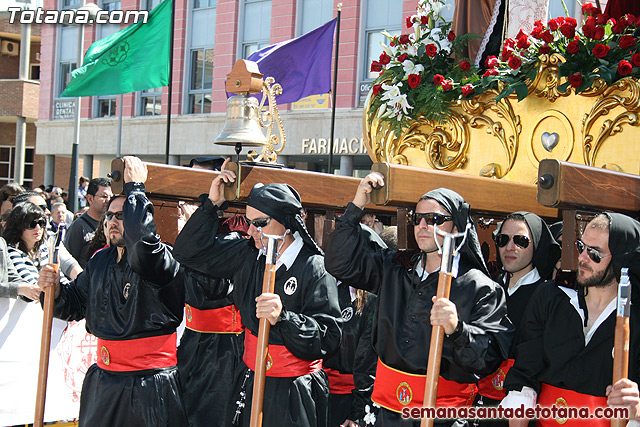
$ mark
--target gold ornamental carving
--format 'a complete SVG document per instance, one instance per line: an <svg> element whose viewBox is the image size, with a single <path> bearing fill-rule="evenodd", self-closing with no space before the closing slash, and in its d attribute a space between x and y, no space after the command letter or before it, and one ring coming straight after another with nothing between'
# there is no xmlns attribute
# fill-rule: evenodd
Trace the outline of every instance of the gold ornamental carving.
<svg viewBox="0 0 640 427"><path fill-rule="evenodd" d="M621 79L609 88L601 79L596 79L592 88L577 95L571 86L564 92L557 90L567 79L558 77L558 66L564 59L559 55L541 55L536 80L528 82L530 96L519 102L514 94L495 103L496 91L486 91L472 100L459 101L450 106L451 116L443 124L422 120L412 121L401 135L395 135L387 121L375 118L371 121L366 120L370 100L365 105L363 119L365 143L373 162L386 162L530 183L536 182L538 162L548 158L640 174L640 152L637 148L637 142L640 138L640 82L631 78Z"/></svg>

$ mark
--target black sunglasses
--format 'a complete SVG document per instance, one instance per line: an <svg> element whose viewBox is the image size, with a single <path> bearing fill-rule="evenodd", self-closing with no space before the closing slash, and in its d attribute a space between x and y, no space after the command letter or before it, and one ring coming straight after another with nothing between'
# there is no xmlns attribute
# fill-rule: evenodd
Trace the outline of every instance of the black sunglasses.
<svg viewBox="0 0 640 427"><path fill-rule="evenodd" d="M495 236L496 245L501 249L506 246L512 238L515 245L525 250L530 244L530 240L527 236L523 235L518 235L510 236L506 234L499 234Z"/></svg>
<svg viewBox="0 0 640 427"><path fill-rule="evenodd" d="M254 219L255 220L249 220L245 215L245 220L248 226L252 225L257 228L264 227L266 227L270 222L272 218L270 217Z"/></svg>
<svg viewBox="0 0 640 427"><path fill-rule="evenodd" d="M587 254L591 260L595 263L600 263L602 259L606 257L611 256L611 254L607 254L603 255L596 249L585 245L584 242L579 239L576 241L576 245L579 255L586 249L587 250Z"/></svg>
<svg viewBox="0 0 640 427"><path fill-rule="evenodd" d="M114 212L108 211L107 211L105 215L105 219L108 221L109 221L115 216L116 219L122 221L123 219L123 211Z"/></svg>
<svg viewBox="0 0 640 427"><path fill-rule="evenodd" d="M414 212L411 217L411 221L414 226L418 226L424 218L427 225L441 225L448 221L452 220L453 217L438 213L418 213Z"/></svg>
<svg viewBox="0 0 640 427"><path fill-rule="evenodd" d="M44 228L46 224L46 222L43 218L37 220L33 220L30 224L26 226L26 229L29 230L35 229L39 224L40 228Z"/></svg>

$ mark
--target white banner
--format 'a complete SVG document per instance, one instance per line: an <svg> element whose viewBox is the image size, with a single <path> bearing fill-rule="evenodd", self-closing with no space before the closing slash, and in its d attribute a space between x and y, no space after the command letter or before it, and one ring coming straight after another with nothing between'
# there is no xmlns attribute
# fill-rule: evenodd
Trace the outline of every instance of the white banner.
<svg viewBox="0 0 640 427"><path fill-rule="evenodd" d="M0 426L34 423L34 418L43 311L39 303L27 303L21 300L0 298ZM78 418L80 394L83 379L88 367L96 361L97 353L97 339L86 332L84 321L67 323L54 318L53 325L44 422Z"/></svg>

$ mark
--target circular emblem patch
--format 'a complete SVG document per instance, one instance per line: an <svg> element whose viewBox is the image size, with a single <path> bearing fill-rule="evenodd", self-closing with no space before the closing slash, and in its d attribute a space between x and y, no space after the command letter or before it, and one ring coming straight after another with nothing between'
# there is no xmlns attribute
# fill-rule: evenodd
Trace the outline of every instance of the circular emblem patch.
<svg viewBox="0 0 640 427"><path fill-rule="evenodd" d="M396 393L397 400L403 405L408 405L412 400L413 395L411 387L405 382L401 382L397 388Z"/></svg>
<svg viewBox="0 0 640 427"><path fill-rule="evenodd" d="M102 346L100 350L100 354L102 362L106 365L110 365L110 355L108 349L104 346Z"/></svg>
<svg viewBox="0 0 640 427"><path fill-rule="evenodd" d="M497 390L501 390L503 389L504 381L506 376L503 370L502 369L498 369L495 373L492 379L492 383L493 387Z"/></svg>
<svg viewBox="0 0 640 427"><path fill-rule="evenodd" d="M268 371L273 365L273 361L272 357L268 351L267 355L266 368Z"/></svg>
<svg viewBox="0 0 640 427"><path fill-rule="evenodd" d="M128 299L129 294L131 286L131 284L127 282L123 289L123 295L125 299Z"/></svg>
<svg viewBox="0 0 640 427"><path fill-rule="evenodd" d="M190 305L186 305L186 318L187 322L191 322L192 320L192 310Z"/></svg>
<svg viewBox="0 0 640 427"><path fill-rule="evenodd" d="M284 290L285 294L290 295L292 295L297 289L297 280L295 277L291 277L285 282L284 286Z"/></svg>
<svg viewBox="0 0 640 427"><path fill-rule="evenodd" d="M567 402L564 398L560 397L556 400L555 404L557 408L567 407L569 406ZM566 418L557 418L555 419L558 424L564 424L566 423L568 419Z"/></svg>
<svg viewBox="0 0 640 427"><path fill-rule="evenodd" d="M342 318L345 322L347 322L352 318L353 314L353 308L351 307L346 307L342 312L341 314Z"/></svg>

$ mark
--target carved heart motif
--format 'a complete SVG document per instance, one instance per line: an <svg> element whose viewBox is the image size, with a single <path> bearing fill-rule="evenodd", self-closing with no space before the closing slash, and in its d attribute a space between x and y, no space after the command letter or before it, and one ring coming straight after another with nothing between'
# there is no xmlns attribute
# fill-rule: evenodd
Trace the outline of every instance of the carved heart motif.
<svg viewBox="0 0 640 427"><path fill-rule="evenodd" d="M544 132L541 137L542 144L545 149L549 152L550 152L556 147L559 142L559 135L555 132L552 133Z"/></svg>

